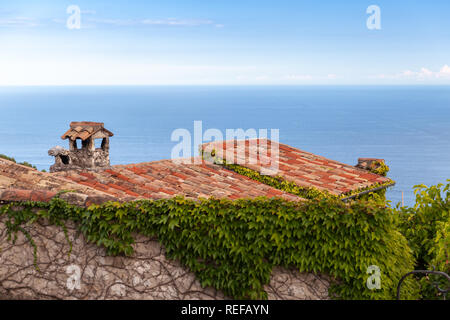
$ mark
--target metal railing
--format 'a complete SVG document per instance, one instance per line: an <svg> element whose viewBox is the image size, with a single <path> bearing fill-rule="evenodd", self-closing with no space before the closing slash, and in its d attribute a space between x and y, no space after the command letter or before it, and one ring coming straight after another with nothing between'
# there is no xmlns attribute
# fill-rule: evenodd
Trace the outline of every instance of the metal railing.
<svg viewBox="0 0 450 320"><path fill-rule="evenodd" d="M447 279L450 284L450 277L447 273L440 271L436 271L433 265L433 270L415 270L408 273L403 276L400 280L397 287L397 300L400 300L400 294L401 286L404 280L409 276L415 274L436 275L441 276ZM450 286L449 286L445 289L444 289L440 287L438 282L436 281L435 280L432 284L442 295L443 293L444 300L446 300L446 296L449 291L450 291Z"/></svg>

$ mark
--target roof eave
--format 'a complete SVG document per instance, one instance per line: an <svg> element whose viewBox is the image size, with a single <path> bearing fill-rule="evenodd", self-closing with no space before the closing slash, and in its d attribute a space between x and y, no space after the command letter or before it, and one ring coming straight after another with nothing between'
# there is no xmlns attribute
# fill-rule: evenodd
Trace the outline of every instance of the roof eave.
<svg viewBox="0 0 450 320"><path fill-rule="evenodd" d="M358 193L342 199L342 201L347 202L347 201L361 196L366 194L382 190L395 185L396 183L396 182L391 180L391 182L375 188L362 191L363 192Z"/></svg>

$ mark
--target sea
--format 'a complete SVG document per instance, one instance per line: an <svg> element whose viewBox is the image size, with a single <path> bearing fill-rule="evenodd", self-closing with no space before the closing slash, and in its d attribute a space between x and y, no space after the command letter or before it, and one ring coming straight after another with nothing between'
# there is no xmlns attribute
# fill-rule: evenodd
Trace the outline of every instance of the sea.
<svg viewBox="0 0 450 320"><path fill-rule="evenodd" d="M359 157L383 158L390 168L389 177L396 181L396 185L388 190L387 197L395 205L403 200L406 206L414 205L415 198L413 190L415 185L424 184L428 186L446 182L450 177L450 86L118 86L110 87L83 87L0 87L0 153L13 157L19 162L26 161L35 165L40 170L48 170L54 159L46 153L51 148L58 145L68 148L68 142L61 139L61 135L68 130L70 121L91 121L104 122L106 128L112 132L110 156L112 164L125 164L146 162L170 158L173 149L178 143L172 136L177 129L184 129L191 133L194 142L194 121L201 121L203 132L209 129L219 129L225 137L227 129L267 129L270 138L271 129L279 129L279 141L300 149L355 166Z"/></svg>

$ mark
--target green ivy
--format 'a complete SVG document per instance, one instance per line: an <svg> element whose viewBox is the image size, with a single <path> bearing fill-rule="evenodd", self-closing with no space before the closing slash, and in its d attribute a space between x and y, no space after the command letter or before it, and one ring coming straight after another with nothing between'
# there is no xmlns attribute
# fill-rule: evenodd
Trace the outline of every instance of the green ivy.
<svg viewBox="0 0 450 320"><path fill-rule="evenodd" d="M445 222L438 222L437 224L438 230L435 239L435 246L429 251L433 254L433 259L430 263L434 266L439 270L443 271L450 274L450 220Z"/></svg>
<svg viewBox="0 0 450 320"><path fill-rule="evenodd" d="M371 163L371 165L369 169L370 172L383 176L387 176L387 174L390 170L390 168L382 161L378 160Z"/></svg>
<svg viewBox="0 0 450 320"><path fill-rule="evenodd" d="M300 271L329 274L334 280L329 294L336 299L394 299L397 284L401 276L413 269L414 258L405 238L397 229L398 218L390 209L371 201L357 201L346 204L339 200L325 198L297 203L275 198L263 198L239 200L215 199L192 200L178 197L161 200L145 200L123 203L113 202L82 208L70 205L57 197L48 203L28 202L12 203L0 208L0 216L6 215L6 224L10 237L16 237L17 232L27 232L23 226L44 218L64 228L66 221L74 221L88 241L104 247L109 255L133 255L134 234L138 233L151 237L156 237L166 249L169 258L176 259L195 273L203 286L211 286L234 298L255 299L268 298L263 286L269 283L271 273L274 266L293 267ZM369 290L366 285L368 277L367 270L370 265L377 265L381 270L381 290ZM417 298L415 282L408 278L401 297Z"/></svg>
<svg viewBox="0 0 450 320"><path fill-rule="evenodd" d="M11 161L15 163L16 163L16 160L14 158L6 156L7 155L1 154L0 153L0 158L10 161Z"/></svg>
<svg viewBox="0 0 450 320"><path fill-rule="evenodd" d="M337 196L325 190L320 190L316 188L299 186L294 182L286 180L284 177L276 176L263 175L259 172L242 166L237 164L232 164L228 163L223 159L216 156L215 149L210 154L202 150L202 156L204 160L223 166L228 169L256 181L263 183L272 187L291 194L296 195L302 198L311 200L324 198L333 199L350 200L358 198L363 199L371 198L372 194L376 193L382 197L377 197L381 202L385 202L385 188L396 184L392 179L384 183L377 183L368 187L360 188L343 193ZM375 162L371 165L376 165L370 171L374 173L386 176L390 168L381 161L379 162ZM378 191L370 192L368 191L378 189ZM367 194L360 195L366 192Z"/></svg>
<svg viewBox="0 0 450 320"><path fill-rule="evenodd" d="M0 158L17 163L15 159L11 157L9 157L3 154L0 154ZM26 166L37 170L37 167L25 161L24 162L18 163L18 164Z"/></svg>
<svg viewBox="0 0 450 320"><path fill-rule="evenodd" d="M450 182L446 185L442 184L428 187L424 185L415 186L416 203L414 207L403 207L397 206L396 212L400 219L399 228L408 241L409 245L412 249L416 259L415 269L434 269L449 273L450 237ZM421 287L421 294L424 298L429 299L439 298L437 290L433 287L431 283L436 280L444 280L433 277L420 279ZM449 283L444 281L442 287L448 287Z"/></svg>
<svg viewBox="0 0 450 320"><path fill-rule="evenodd" d="M337 199L338 197L330 193L325 190L324 191L311 187L302 187L293 182L288 181L281 177L280 176L274 177L266 175L263 175L256 171L236 164L227 164L224 160L222 165L228 169L237 173L275 188L300 197L306 199L310 199L333 198Z"/></svg>
<svg viewBox="0 0 450 320"><path fill-rule="evenodd" d="M450 184L444 185L439 183L438 185L429 187L422 185L415 186L416 203L414 207L402 207L398 206L396 211L400 218L400 228L402 232L408 240L411 247L417 259L417 268L428 268L434 257L434 251L432 250L435 245L435 239L437 234L439 221L445 223L450 221Z"/></svg>

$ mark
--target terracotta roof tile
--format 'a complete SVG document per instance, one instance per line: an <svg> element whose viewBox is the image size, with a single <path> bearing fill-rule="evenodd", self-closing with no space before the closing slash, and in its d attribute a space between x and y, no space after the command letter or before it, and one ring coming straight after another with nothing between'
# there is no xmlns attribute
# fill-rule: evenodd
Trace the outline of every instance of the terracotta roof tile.
<svg viewBox="0 0 450 320"><path fill-rule="evenodd" d="M96 194L100 195L103 194L101 191L79 184L77 180L81 181L81 178L86 179L88 178L76 174L73 179L69 180L47 173L41 172L32 168L14 163L4 159L0 159L0 190L10 189L21 190L38 190L56 192L64 190L74 190L81 193L90 194Z"/></svg>
<svg viewBox="0 0 450 320"><path fill-rule="evenodd" d="M28 167L22 166L0 158L0 201L41 199L48 200L57 192L64 190L75 190L78 194L69 194L69 199L86 204L98 203L115 199L121 201L133 199L161 199L181 195L191 198L206 198L211 197L235 199L263 196L278 197L298 202L302 199L228 170L222 166L210 163L197 158L191 158L191 164L181 164L168 160L126 165L117 165L105 170L93 171L70 171L54 173L43 173ZM335 194L339 194L391 180L363 170L281 144L273 143L274 147L279 147L279 171L275 174L304 187L315 187ZM229 150L233 157L241 159L243 166L259 171L269 167L272 142L268 140L245 141L246 149L237 143L222 142L202 145L211 149L226 148L221 151ZM70 134L95 132L96 128L92 123L81 124L75 123ZM237 157L237 150L242 150L244 154ZM255 163L246 162L251 156Z"/></svg>
<svg viewBox="0 0 450 320"><path fill-rule="evenodd" d="M218 155L222 154L222 159L246 159L240 165L264 174L263 169L268 169L271 165L278 168L278 170L270 175L283 177L285 180L293 182L300 186L309 187L315 187L322 190L326 190L333 194L337 195L364 187L369 187L378 183L384 183L392 181L385 177L380 176L358 168L303 151L280 143L276 143L266 139L245 140L246 149L242 147L244 141L224 141L207 143L202 145L202 150L206 151L210 151L214 150ZM261 160L269 158L272 153L272 146L275 153L278 148L278 159L268 163ZM251 163L251 160L256 158L258 160L256 164Z"/></svg>
<svg viewBox="0 0 450 320"><path fill-rule="evenodd" d="M71 171L54 173L56 175L70 179L75 182L80 181L80 175L88 180L79 182L118 197L122 197L130 195L139 198L148 198L155 199L171 197L177 195L181 195L191 198L208 198L212 196L219 198L228 198L232 199L262 196L275 197L281 197L288 200L299 201L299 197L283 192L228 170L220 166L203 162L199 164L178 164L169 160L164 160L155 162L127 165L118 165L106 170L93 173L79 173ZM97 182L103 180L103 185ZM104 185L109 188L104 191Z"/></svg>
<svg viewBox="0 0 450 320"><path fill-rule="evenodd" d="M70 125L70 129L62 135L61 139L65 139L69 138L71 140L80 139L84 141L99 131L103 131L107 135L111 137L114 134L108 130L104 128L104 124L95 122L72 122Z"/></svg>

